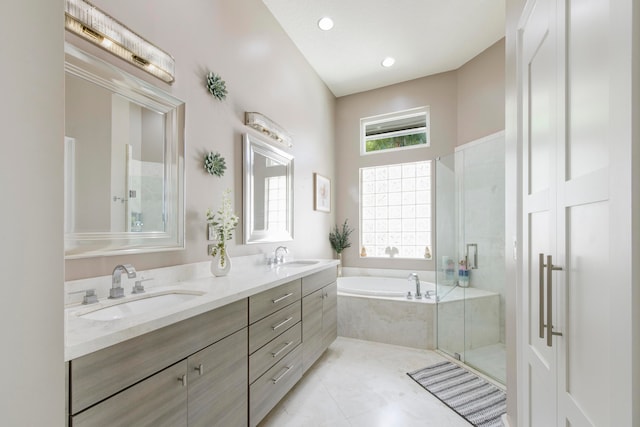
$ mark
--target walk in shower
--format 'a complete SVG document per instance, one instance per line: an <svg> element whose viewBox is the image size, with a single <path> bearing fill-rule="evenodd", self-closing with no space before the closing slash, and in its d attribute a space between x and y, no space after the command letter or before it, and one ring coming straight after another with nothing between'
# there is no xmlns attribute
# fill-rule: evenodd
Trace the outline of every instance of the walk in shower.
<svg viewBox="0 0 640 427"><path fill-rule="evenodd" d="M505 253L505 216L504 133L501 132L456 148L455 153L437 160L435 169L436 185L436 258L437 262L436 289L438 303L437 316L437 343L438 349L503 383L506 379L505 336L505 285L504 281Z"/></svg>

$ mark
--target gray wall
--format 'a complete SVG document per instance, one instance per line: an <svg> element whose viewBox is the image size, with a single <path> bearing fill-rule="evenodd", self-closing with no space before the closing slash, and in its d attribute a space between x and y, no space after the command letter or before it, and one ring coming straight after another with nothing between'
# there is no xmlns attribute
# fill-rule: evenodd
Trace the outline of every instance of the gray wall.
<svg viewBox="0 0 640 427"><path fill-rule="evenodd" d="M433 270L435 266L434 261L369 258L360 258L358 237L359 205L359 168L381 164L434 159L438 157L453 153L455 146L492 134L504 128L504 40L500 40L457 70L426 77L374 90L338 98L336 109L336 176L339 186L334 186L334 193L337 200L336 221L341 224L346 217L354 228L352 247L343 251L343 261L346 266L368 268L383 268ZM431 135L431 147L382 154L359 156L360 118L417 107L430 106Z"/></svg>
<svg viewBox="0 0 640 427"><path fill-rule="evenodd" d="M260 0L192 0L177 2L162 1L94 0L94 4L173 55L176 60L176 82L168 85L71 35L67 35L68 40L93 53L160 87L186 102L186 250L160 253L65 261L66 280L109 274L117 263L130 262L139 270L208 260L206 234L205 211L210 207L215 211L220 207L222 193L227 187L232 189L236 214L242 215L242 133L249 131L244 124L244 111L259 111L269 117L293 134L294 146L290 151L295 157L295 217L295 241L286 243L294 257L332 257L327 237L330 227L334 222L334 215L313 211L313 171L335 180L334 169L334 132L335 98L318 77ZM231 257L273 251L277 245L242 245L241 223L229 248ZM204 155L210 151L219 152L225 157L228 168L223 179L207 174L203 167ZM218 101L207 92L204 81L208 70L220 74L227 84L228 96L224 101Z"/></svg>
<svg viewBox="0 0 640 427"><path fill-rule="evenodd" d="M505 125L505 39L503 38L457 70L458 82L457 145L469 142L484 136L493 134L504 129Z"/></svg>
<svg viewBox="0 0 640 427"><path fill-rule="evenodd" d="M63 144L64 137L63 0L3 2L0 18L0 36L3 41L0 51L2 57L3 105L0 123L3 135L3 154L0 158L0 191L3 207L0 214L0 269L3 296L0 300L0 334L2 338L0 404L0 426L64 426L63 285Z"/></svg>

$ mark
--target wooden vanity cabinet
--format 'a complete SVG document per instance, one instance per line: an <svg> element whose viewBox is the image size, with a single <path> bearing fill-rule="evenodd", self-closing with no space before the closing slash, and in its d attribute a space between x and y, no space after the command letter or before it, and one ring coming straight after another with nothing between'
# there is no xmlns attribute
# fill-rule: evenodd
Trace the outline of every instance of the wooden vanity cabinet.
<svg viewBox="0 0 640 427"><path fill-rule="evenodd" d="M302 351L303 371L307 371L337 337L337 293L336 270L328 269L306 277L302 279Z"/></svg>
<svg viewBox="0 0 640 427"><path fill-rule="evenodd" d="M75 427L98 426L208 426L247 425L248 341L248 307L245 299L73 360L69 363L70 411L70 426Z"/></svg>
<svg viewBox="0 0 640 427"><path fill-rule="evenodd" d="M161 426L173 427L184 426L220 427L233 426L247 425L247 358L237 356L247 352L247 328L243 329L224 339L171 366L112 397L72 417L72 427Z"/></svg>
<svg viewBox="0 0 640 427"><path fill-rule="evenodd" d="M253 296L249 298L249 375L250 379L249 390L249 425L256 426L299 380L302 376L301 339L301 279L293 281Z"/></svg>
<svg viewBox="0 0 640 427"><path fill-rule="evenodd" d="M69 425L73 427L123 427L238 426L257 425L301 378L303 374L337 337L337 301L336 268L329 268L191 318L72 360L67 364Z"/></svg>

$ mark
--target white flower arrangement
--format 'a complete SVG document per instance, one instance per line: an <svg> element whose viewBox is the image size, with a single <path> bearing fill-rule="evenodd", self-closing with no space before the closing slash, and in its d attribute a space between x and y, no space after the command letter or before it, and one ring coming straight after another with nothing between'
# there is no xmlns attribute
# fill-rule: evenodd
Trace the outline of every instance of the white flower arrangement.
<svg viewBox="0 0 640 427"><path fill-rule="evenodd" d="M209 208L206 213L207 223L213 228L217 241L217 245L211 250L211 255L215 257L219 251L221 258L221 267L224 267L224 260L226 252L226 241L231 240L233 236L233 232L237 226L239 221L238 217L233 211L231 203L231 190L227 189L223 194L223 200L222 207L215 213Z"/></svg>

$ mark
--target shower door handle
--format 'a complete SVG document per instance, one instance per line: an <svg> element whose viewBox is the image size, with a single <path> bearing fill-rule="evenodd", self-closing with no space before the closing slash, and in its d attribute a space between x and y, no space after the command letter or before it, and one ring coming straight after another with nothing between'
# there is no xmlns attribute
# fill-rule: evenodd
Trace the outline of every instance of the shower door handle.
<svg viewBox="0 0 640 427"><path fill-rule="evenodd" d="M470 244L466 244L465 263L468 270L475 269L479 268L478 267L478 245L475 243L468 243ZM470 264L469 259L470 249L473 249L473 264Z"/></svg>
<svg viewBox="0 0 640 427"><path fill-rule="evenodd" d="M552 347L553 342L552 339L553 336L562 336L562 332L553 332L553 293L552 289L553 277L553 271L560 271L564 269L559 266L554 266L552 260L552 256L548 254L546 265L544 262L544 254L540 253L539 256L539 293L540 297L539 304L539 326L540 338L544 338L544 333L546 328L546 342L548 347ZM544 317L544 270L545 266L547 270L546 278L547 280L546 289L547 293L546 298L546 307L547 311L546 316L546 325L543 321Z"/></svg>

